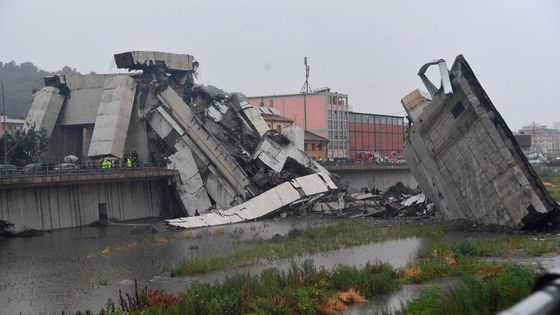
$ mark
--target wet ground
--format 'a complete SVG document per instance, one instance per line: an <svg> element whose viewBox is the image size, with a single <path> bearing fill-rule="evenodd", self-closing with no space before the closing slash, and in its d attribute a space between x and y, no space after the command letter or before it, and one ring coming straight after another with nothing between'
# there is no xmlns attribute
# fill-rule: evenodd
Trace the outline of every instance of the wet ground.
<svg viewBox="0 0 560 315"><path fill-rule="evenodd" d="M157 287L170 292L182 291L194 281L214 281L223 279L234 272L259 273L263 268L274 266L286 269L293 262L312 258L317 266L333 267L339 264L358 265L377 260L387 262L396 267L404 266L419 250L427 245L427 240L420 238L411 238L382 242L286 260L264 261L259 265L230 271L222 271L188 277L173 278L162 272L163 267L179 263L183 258L225 254L244 247L244 241L256 237L270 237L276 234L284 235L291 229L326 223L333 220L287 218L191 231L180 231L156 233L147 225L123 225L77 228L54 231L38 237L24 239L20 238L0 241L0 314L26 314L72 312L79 310L99 311L109 298L118 298L118 290L132 292L135 278L140 286ZM394 306L417 294L422 286L410 286L395 294L385 296L349 310L353 314L369 314L375 309ZM471 235L450 235L451 238L488 237L479 233Z"/></svg>

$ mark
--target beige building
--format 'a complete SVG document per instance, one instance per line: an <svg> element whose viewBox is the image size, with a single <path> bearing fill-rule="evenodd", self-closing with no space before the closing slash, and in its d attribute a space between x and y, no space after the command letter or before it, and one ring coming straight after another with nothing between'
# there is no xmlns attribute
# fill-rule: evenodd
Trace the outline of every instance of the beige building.
<svg viewBox="0 0 560 315"><path fill-rule="evenodd" d="M531 145L530 152L539 152L545 154L556 154L560 153L560 131L556 129L550 128L544 125L533 122L531 125L525 126L520 129L519 134L531 135Z"/></svg>

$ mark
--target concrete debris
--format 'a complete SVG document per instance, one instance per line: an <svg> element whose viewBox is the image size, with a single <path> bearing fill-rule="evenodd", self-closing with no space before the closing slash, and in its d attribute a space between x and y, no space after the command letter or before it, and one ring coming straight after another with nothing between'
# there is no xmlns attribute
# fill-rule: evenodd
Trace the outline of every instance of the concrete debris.
<svg viewBox="0 0 560 315"><path fill-rule="evenodd" d="M419 186L425 194L436 205L438 215L445 219L462 219L486 225L498 225L513 228L535 228L549 226L556 223L559 207L551 198L521 150L506 123L490 100L463 56L459 54L449 72L442 59L422 67L419 74L429 91L429 95L417 90L404 97L401 101L408 114L410 126L405 141L404 156ZM423 75L429 65L439 65L443 86L438 89Z"/></svg>
<svg viewBox="0 0 560 315"><path fill-rule="evenodd" d="M431 217L435 215L435 209L433 204L428 200L424 194L419 191L415 191L412 195L401 194L397 196L390 196L378 195L370 193L346 194L327 196L323 198L314 205L312 209L315 213L320 213L324 215L334 215L340 217L358 218L363 217L394 218L408 217L406 218Z"/></svg>
<svg viewBox="0 0 560 315"><path fill-rule="evenodd" d="M291 181L283 183L239 205L226 210L219 210L201 215L168 220L166 221L171 225L186 228L193 228L229 224L261 218L272 214L285 207L292 207L311 196L327 193L332 189L337 189L325 180L329 175L319 173L296 178Z"/></svg>
<svg viewBox="0 0 560 315"><path fill-rule="evenodd" d="M182 227L194 227L233 223L259 218L286 208L301 212L307 211L321 198L336 194L338 188L327 170L303 153L303 130L293 127L284 135L270 129L261 115L269 113L240 101L235 96L213 95L193 83L199 63L190 55L148 51L133 51L114 55L117 68L130 70L130 74L98 74L66 76L62 75L44 78L45 87L36 94L26 122L27 127L45 128L53 140L45 158L73 155L89 164L104 158L121 159L134 154L136 163L166 163L168 167L178 170L181 180L170 187L176 192L177 200L187 217L168 221L170 224Z"/></svg>

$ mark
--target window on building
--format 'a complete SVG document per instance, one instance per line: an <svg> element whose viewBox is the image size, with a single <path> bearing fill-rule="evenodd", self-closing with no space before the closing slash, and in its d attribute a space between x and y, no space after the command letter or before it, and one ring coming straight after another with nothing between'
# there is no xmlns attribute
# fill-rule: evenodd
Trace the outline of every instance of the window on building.
<svg viewBox="0 0 560 315"><path fill-rule="evenodd" d="M278 132L281 133L281 125L277 125L276 127Z"/></svg>
<svg viewBox="0 0 560 315"><path fill-rule="evenodd" d="M324 144L320 143L316 146L318 146L318 150L323 150L323 145Z"/></svg>
<svg viewBox="0 0 560 315"><path fill-rule="evenodd" d="M314 151L316 150L316 147L315 143L312 143L311 146L311 150Z"/></svg>

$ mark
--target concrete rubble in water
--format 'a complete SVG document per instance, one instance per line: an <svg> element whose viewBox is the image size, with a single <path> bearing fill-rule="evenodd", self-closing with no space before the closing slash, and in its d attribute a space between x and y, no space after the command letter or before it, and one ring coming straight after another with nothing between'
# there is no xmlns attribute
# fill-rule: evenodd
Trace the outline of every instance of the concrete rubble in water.
<svg viewBox="0 0 560 315"><path fill-rule="evenodd" d="M168 167L179 170L181 181L173 187L186 217L167 221L174 226L194 227L234 223L263 217L286 207L305 210L311 206L311 201L338 191L337 186L326 169L306 156L303 151L303 131L295 126L285 135L269 129L259 109L238 100L237 96L212 95L194 83L198 63L189 55L147 51L133 51L114 55L117 68L130 70L130 74L97 74L66 76L62 75L45 78L45 88L36 93L26 123L26 128L35 127L46 129L53 142L47 153L54 157L72 154L91 160L106 158L123 158L127 152L136 152L143 162L168 161Z"/></svg>
<svg viewBox="0 0 560 315"><path fill-rule="evenodd" d="M513 228L528 228L549 226L556 224L559 208L557 203L553 201L522 152L509 128L481 86L472 70L462 55L459 54L449 72L443 60L430 63L421 68L419 74L430 93L415 90L406 96L401 101L408 114L410 125L405 141L404 156L420 188L436 206L438 215L445 219L462 219L486 225L498 225ZM424 73L429 65L438 65L442 78L442 87L438 89L425 77Z"/></svg>

